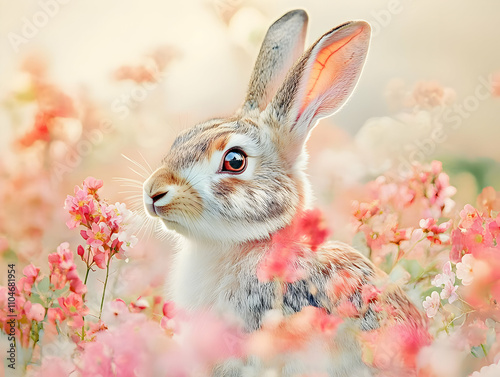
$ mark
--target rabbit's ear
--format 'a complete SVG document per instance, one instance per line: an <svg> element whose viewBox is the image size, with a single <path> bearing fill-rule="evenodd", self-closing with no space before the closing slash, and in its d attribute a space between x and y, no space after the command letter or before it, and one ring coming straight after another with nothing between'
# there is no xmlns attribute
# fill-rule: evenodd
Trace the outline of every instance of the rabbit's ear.
<svg viewBox="0 0 500 377"><path fill-rule="evenodd" d="M267 123L279 128L280 144L283 144L282 148L290 149L288 159L296 158L308 136L310 131L319 119L333 114L345 103L354 89L362 70L369 46L371 31L370 25L363 21L354 21L342 25L325 34L308 50L304 54L290 72L274 98L262 116L268 117Z"/></svg>
<svg viewBox="0 0 500 377"><path fill-rule="evenodd" d="M304 52L304 47L308 18L307 13L303 10L294 10L285 14L271 25L267 32L260 50L250 81L247 95L241 111L246 113L255 109L264 110L276 93L277 89L282 83L288 71Z"/></svg>

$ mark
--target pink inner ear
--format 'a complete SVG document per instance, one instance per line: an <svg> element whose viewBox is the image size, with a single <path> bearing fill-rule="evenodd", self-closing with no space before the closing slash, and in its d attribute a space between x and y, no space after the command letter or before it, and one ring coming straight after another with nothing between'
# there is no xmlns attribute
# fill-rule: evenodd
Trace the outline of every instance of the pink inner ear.
<svg viewBox="0 0 500 377"><path fill-rule="evenodd" d="M310 73L306 88L306 94L300 110L299 115L310 105L310 103L327 91L342 73L346 64L352 55L346 53L348 49L346 46L356 37L363 32L364 28L360 28L356 34L350 35L326 45L318 52Z"/></svg>

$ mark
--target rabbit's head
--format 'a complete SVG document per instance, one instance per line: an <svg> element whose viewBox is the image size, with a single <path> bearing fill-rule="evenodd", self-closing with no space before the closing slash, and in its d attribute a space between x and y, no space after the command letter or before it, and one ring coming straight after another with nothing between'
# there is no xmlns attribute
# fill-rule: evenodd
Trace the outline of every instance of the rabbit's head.
<svg viewBox="0 0 500 377"><path fill-rule="evenodd" d="M144 205L149 214L160 219L169 228L187 237L207 241L234 243L266 239L274 232L290 223L296 213L306 206L309 195L308 182L303 171L306 156L304 146L310 132L319 119L333 114L345 103L355 86L362 70L370 41L370 25L362 21L348 22L326 33L303 54L308 17L303 10L295 10L284 15L269 28L258 56L244 104L234 117L225 119L213 119L186 130L177 137L161 165L144 183Z"/></svg>

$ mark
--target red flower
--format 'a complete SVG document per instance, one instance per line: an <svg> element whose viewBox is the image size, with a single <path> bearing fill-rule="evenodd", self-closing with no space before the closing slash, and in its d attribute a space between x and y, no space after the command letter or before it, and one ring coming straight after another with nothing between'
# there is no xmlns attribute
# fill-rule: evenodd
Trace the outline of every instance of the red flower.
<svg viewBox="0 0 500 377"><path fill-rule="evenodd" d="M66 297L59 297L58 302L63 314L66 318L70 318L70 321L68 323L71 327L76 328L83 326L83 317L88 314L88 308L84 305L83 301L82 296L72 292Z"/></svg>
<svg viewBox="0 0 500 377"><path fill-rule="evenodd" d="M297 258L309 249L315 252L319 245L324 242L329 233L318 209L306 211L296 218L291 225L279 231L272 236L272 247L267 253L258 267L257 272L258 279L262 281L268 281L277 278L283 281L290 282L296 281L302 277L303 271L297 266Z"/></svg>
<svg viewBox="0 0 500 377"><path fill-rule="evenodd" d="M70 290L75 293L82 294L86 292L86 287L78 276L76 266L73 260L73 253L69 248L69 244L65 242L60 245L55 253L49 254L48 258L50 269L50 281L54 288L55 289L62 289L68 281L70 284Z"/></svg>
<svg viewBox="0 0 500 377"><path fill-rule="evenodd" d="M31 294L31 290L32 286L35 282L35 281L40 280L39 273L41 268L36 267L32 264L30 264L23 269L24 277L20 279L17 285L18 290L28 296L32 295Z"/></svg>

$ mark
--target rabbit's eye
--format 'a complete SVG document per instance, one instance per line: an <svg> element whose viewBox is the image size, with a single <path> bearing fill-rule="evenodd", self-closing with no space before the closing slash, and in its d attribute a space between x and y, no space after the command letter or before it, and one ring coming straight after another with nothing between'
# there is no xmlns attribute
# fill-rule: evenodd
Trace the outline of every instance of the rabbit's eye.
<svg viewBox="0 0 500 377"><path fill-rule="evenodd" d="M245 170L246 166L247 157L245 153L241 150L237 149L230 149L226 154L224 158L221 171L224 172L237 173L241 173Z"/></svg>

